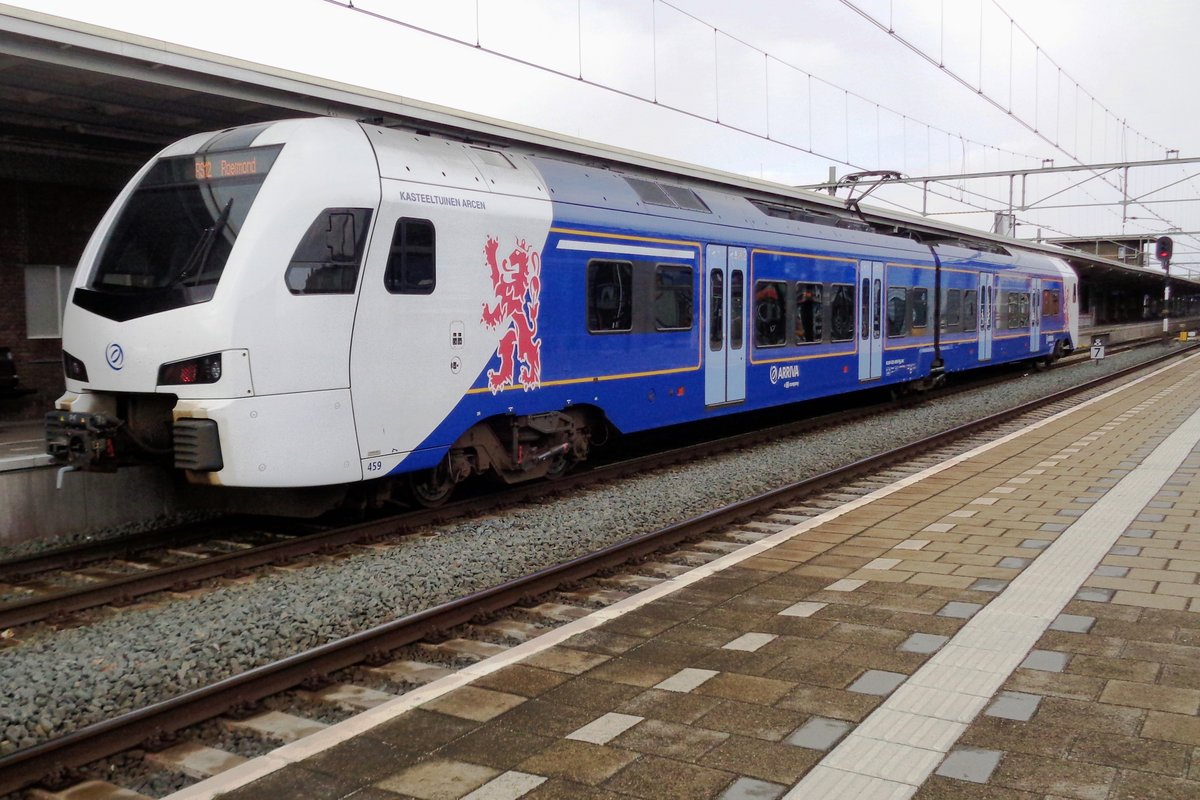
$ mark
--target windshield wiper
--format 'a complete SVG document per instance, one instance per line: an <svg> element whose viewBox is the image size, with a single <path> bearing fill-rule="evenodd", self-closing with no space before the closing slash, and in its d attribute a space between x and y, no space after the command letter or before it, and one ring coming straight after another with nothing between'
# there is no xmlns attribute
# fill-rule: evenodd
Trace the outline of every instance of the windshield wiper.
<svg viewBox="0 0 1200 800"><path fill-rule="evenodd" d="M217 238L227 223L233 203L233 198L230 198L213 224L205 230L179 271L168 280L167 286L172 286L182 283L195 269L197 280L202 273L207 263Z"/></svg>

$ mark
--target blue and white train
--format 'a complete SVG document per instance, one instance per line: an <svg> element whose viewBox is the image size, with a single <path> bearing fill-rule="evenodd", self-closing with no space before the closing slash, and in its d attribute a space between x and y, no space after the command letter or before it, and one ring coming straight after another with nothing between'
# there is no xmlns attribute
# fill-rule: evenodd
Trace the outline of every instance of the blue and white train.
<svg viewBox="0 0 1200 800"><path fill-rule="evenodd" d="M404 482L423 503L437 503L468 475L490 473L512 482L556 474L583 458L603 431L640 431L878 386L925 387L950 373L1003 362L1053 359L1078 344L1077 277L1063 260L1047 254L883 232L805 207L795 198L513 146L494 146L335 119L307 119L255 125L193 136L166 148L134 177L104 217L83 255L64 318L63 355L67 391L47 418L48 451L66 464L99 471L149 459L172 465L193 483L263 488L366 485L382 496Z"/></svg>

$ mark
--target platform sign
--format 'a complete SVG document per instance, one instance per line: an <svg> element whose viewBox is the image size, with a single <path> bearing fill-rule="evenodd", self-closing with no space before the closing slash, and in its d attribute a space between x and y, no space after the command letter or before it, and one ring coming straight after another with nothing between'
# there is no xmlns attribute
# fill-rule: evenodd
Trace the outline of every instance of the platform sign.
<svg viewBox="0 0 1200 800"><path fill-rule="evenodd" d="M1105 340L1102 336L1093 338L1090 351L1092 360L1101 360L1105 358Z"/></svg>

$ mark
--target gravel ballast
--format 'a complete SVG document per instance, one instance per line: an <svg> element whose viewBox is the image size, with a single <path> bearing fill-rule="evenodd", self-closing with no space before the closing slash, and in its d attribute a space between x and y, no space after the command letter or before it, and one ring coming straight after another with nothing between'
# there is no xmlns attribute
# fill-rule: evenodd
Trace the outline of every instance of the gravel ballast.
<svg viewBox="0 0 1200 800"><path fill-rule="evenodd" d="M948 398L934 404L877 415L871 419L613 483L484 520L444 526L437 536L414 536L391 549L357 555L291 572L269 572L250 584L223 587L196 597L141 611L129 611L85 627L61 631L41 630L19 645L0 650L0 754L23 748L156 700L162 700L254 667L597 549L604 546L943 430L1147 359L1146 349L1112 356L1099 364L1030 374L1012 373L1012 381Z"/></svg>

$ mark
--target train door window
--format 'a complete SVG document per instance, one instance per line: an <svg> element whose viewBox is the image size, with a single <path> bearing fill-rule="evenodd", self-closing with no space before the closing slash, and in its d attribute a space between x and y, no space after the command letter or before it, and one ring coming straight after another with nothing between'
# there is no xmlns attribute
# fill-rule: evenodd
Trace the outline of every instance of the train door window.
<svg viewBox="0 0 1200 800"><path fill-rule="evenodd" d="M879 339L881 335L881 328L882 324L880 307L878 301L872 313L872 333L874 339ZM873 294L877 299L882 297L881 291L882 281L879 279L875 279L873 285Z"/></svg>
<svg viewBox="0 0 1200 800"><path fill-rule="evenodd" d="M830 288L830 326L831 340L835 342L854 340L854 286L850 284L833 284Z"/></svg>
<svg viewBox="0 0 1200 800"><path fill-rule="evenodd" d="M385 288L390 294L431 294L435 287L435 233L433 223L428 220L401 218L396 224L390 248L385 274Z"/></svg>
<svg viewBox="0 0 1200 800"><path fill-rule="evenodd" d="M365 247L371 209L361 208L329 208L318 214L301 240L294 253L285 274L286 285L292 294L352 294L355 290L358 272Z"/></svg>
<svg viewBox="0 0 1200 800"><path fill-rule="evenodd" d="M897 337L906 334L906 321L908 309L908 289L904 287L888 287L886 308L887 316L887 336L892 337Z"/></svg>
<svg viewBox="0 0 1200 800"><path fill-rule="evenodd" d="M861 332L859 338L865 340L869 339L870 323L871 316L870 301L871 294L870 287L870 278L864 278L861 282L860 296L861 302L860 324Z"/></svg>
<svg viewBox="0 0 1200 800"><path fill-rule="evenodd" d="M1042 317L1054 317L1059 315L1061 311L1060 294L1058 290L1043 290L1042 297Z"/></svg>
<svg viewBox="0 0 1200 800"><path fill-rule="evenodd" d="M923 328L928 326L928 289L924 288L913 288L911 294L912 328Z"/></svg>
<svg viewBox="0 0 1200 800"><path fill-rule="evenodd" d="M598 260L588 263L587 289L588 301L588 329L592 332L614 332L631 330L633 317L631 300L632 276L632 264L628 262Z"/></svg>
<svg viewBox="0 0 1200 800"><path fill-rule="evenodd" d="M757 281L755 285L755 347L774 347L786 344L787 338L787 284L782 281Z"/></svg>
<svg viewBox="0 0 1200 800"><path fill-rule="evenodd" d="M710 350L717 351L722 349L724 342L724 297L723 272L719 269L713 269L710 274Z"/></svg>
<svg viewBox="0 0 1200 800"><path fill-rule="evenodd" d="M941 329L949 331L962 330L963 292L958 289L947 289L942 311ZM970 302L974 303L973 296Z"/></svg>
<svg viewBox="0 0 1200 800"><path fill-rule="evenodd" d="M691 330L693 315L693 274L691 266L675 265L656 265L654 304L655 324L657 330Z"/></svg>
<svg viewBox="0 0 1200 800"><path fill-rule="evenodd" d="M962 312L963 312L962 325L962 330L967 331L973 331L977 330L977 323L978 319L976 301L978 293L974 290L968 290L963 293Z"/></svg>
<svg viewBox="0 0 1200 800"><path fill-rule="evenodd" d="M734 350L740 350L743 345L744 313L744 274L742 270L733 270L730 275L730 347Z"/></svg>
<svg viewBox="0 0 1200 800"><path fill-rule="evenodd" d="M795 326L796 342L801 344L822 342L824 335L824 302L823 285L816 283L798 283L797 288L797 304ZM848 313L851 323L845 338L852 338L852 322L853 304L850 300L850 309ZM834 288L852 291L852 287L842 286Z"/></svg>

